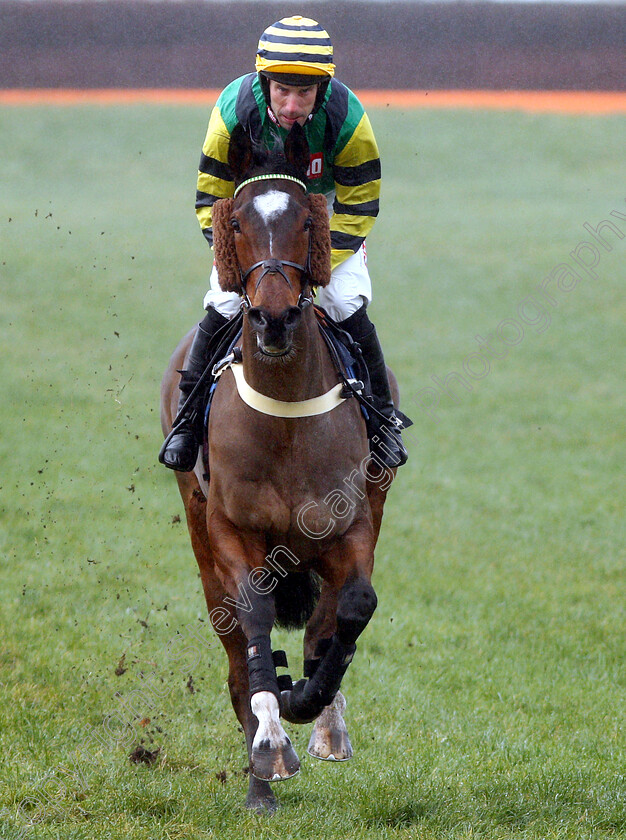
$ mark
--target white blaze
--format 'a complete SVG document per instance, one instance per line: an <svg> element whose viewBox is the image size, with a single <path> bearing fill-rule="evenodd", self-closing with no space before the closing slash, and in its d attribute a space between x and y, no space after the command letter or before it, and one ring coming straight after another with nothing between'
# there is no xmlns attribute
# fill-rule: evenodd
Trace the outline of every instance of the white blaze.
<svg viewBox="0 0 626 840"><path fill-rule="evenodd" d="M253 203L256 210L266 224L273 220L277 216L286 211L288 206L289 198L288 194L276 190L272 190L254 198Z"/></svg>

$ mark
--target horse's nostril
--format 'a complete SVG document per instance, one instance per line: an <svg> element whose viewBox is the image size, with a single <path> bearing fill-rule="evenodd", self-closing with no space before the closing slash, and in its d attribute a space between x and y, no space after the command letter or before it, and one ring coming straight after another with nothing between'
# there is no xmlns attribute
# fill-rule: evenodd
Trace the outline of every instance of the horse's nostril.
<svg viewBox="0 0 626 840"><path fill-rule="evenodd" d="M296 306L291 306L286 312L284 316L284 324L287 329L294 329L299 323L301 319L302 313L301 309Z"/></svg>
<svg viewBox="0 0 626 840"><path fill-rule="evenodd" d="M260 307L254 307L248 310L248 317L251 325L255 330L264 329L267 325L268 321L266 313Z"/></svg>

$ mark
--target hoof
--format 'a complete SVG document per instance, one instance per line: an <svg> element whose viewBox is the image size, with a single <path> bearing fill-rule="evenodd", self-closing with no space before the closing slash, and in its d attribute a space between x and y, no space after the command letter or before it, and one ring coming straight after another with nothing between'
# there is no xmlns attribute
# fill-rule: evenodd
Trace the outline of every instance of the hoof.
<svg viewBox="0 0 626 840"><path fill-rule="evenodd" d="M251 708L258 721L258 726L252 746L250 762L250 772L258 779L266 781L280 781L290 778L300 770L300 763L290 740L280 724L279 715L279 706L277 698L270 692L262 691L254 694L251 700Z"/></svg>
<svg viewBox="0 0 626 840"><path fill-rule="evenodd" d="M310 739L307 751L309 755L318 759L329 761L346 761L353 757L353 751L347 731L343 732L331 731L333 730L319 731L315 728Z"/></svg>
<svg viewBox="0 0 626 840"><path fill-rule="evenodd" d="M300 770L300 761L288 738L285 743L278 746L272 746L269 741L263 741L253 748L251 760L251 772L257 779L267 781L282 781L292 777Z"/></svg>
<svg viewBox="0 0 626 840"><path fill-rule="evenodd" d="M278 810L278 803L268 783L250 776L250 782L245 804L247 809L259 815L272 815Z"/></svg>
<svg viewBox="0 0 626 840"><path fill-rule="evenodd" d="M316 721L307 749L308 754L318 759L330 761L346 761L353 757L353 751L343 717L343 712L346 706L346 701L342 694L338 692L332 704L325 708Z"/></svg>

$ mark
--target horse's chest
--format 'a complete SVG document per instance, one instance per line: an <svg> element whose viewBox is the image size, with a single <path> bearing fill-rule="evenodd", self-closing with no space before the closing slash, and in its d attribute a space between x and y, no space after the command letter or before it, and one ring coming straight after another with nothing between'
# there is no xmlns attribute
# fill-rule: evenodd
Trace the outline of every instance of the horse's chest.
<svg viewBox="0 0 626 840"><path fill-rule="evenodd" d="M320 533L330 536L345 532L355 518L361 516L366 507L364 477L358 468L367 454L367 443L360 427L361 421L358 406L347 403L324 415L282 423L259 414L242 412L235 395L231 394L222 418L229 416L218 434L213 436L210 455L212 488L228 519L238 528L265 532L276 537L299 539Z"/></svg>
<svg viewBox="0 0 626 840"><path fill-rule="evenodd" d="M361 512L365 497L365 482L354 472L349 482L342 479L349 477L338 473L320 462L291 463L286 459L280 459L274 464L250 462L237 480L219 488L223 506L229 520L238 528L261 531L278 536L319 540L344 532Z"/></svg>
<svg viewBox="0 0 626 840"><path fill-rule="evenodd" d="M229 488L223 499L224 507L227 517L236 527L246 530L258 531L276 534L284 534L289 531L292 515L292 507L289 499L284 498L272 484L262 480L242 483L237 488Z"/></svg>

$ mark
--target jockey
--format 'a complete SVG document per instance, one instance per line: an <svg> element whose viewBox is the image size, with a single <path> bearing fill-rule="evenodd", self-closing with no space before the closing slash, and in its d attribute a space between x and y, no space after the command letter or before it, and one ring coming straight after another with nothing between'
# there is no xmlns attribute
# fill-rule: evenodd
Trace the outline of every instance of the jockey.
<svg viewBox="0 0 626 840"><path fill-rule="evenodd" d="M283 18L263 32L256 55L256 71L235 80L223 90L212 112L199 166L196 211L203 234L212 247L212 204L219 199L234 196L234 182L227 163L230 134L238 122L246 128L253 140L272 147L278 136L284 140L295 121L304 127L310 149L308 191L325 195L328 201L331 236L331 279L329 285L317 291L317 301L360 346L369 371L375 405L389 422L380 421L380 434L371 437L384 445L371 443L372 449L386 466L393 467L406 463L407 455L396 420L383 354L375 329L366 312L373 295L366 261L365 238L372 228L379 209L380 167L378 147L367 115L355 94L334 77L333 50L328 33L314 20L299 16ZM204 304L207 314L199 325L180 384L182 405L208 364L208 345L214 333L241 309L241 298L237 293L221 291L214 264ZM196 406L187 406L185 416L177 418L177 428L162 455L163 464L175 470L190 471L195 465L200 442Z"/></svg>

